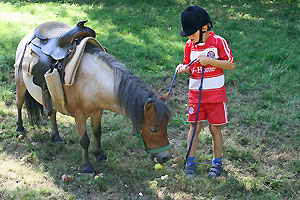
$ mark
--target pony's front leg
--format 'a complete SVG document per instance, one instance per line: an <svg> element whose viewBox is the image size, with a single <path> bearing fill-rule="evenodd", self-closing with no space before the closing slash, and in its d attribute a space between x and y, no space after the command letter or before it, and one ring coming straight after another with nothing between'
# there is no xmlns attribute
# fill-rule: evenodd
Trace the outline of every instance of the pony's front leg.
<svg viewBox="0 0 300 200"><path fill-rule="evenodd" d="M93 135L94 153L98 162L102 161L103 160L107 160L107 157L103 152L101 148L101 121L103 110L100 110L92 115L91 114L91 119Z"/></svg>
<svg viewBox="0 0 300 200"><path fill-rule="evenodd" d="M79 142L82 147L82 168L83 166L82 172L85 173L93 173L94 171L94 169L90 162L88 153L88 149L90 142L89 138L87 134L86 123L87 117L86 117L81 113L75 113L75 119L77 127L79 134Z"/></svg>
<svg viewBox="0 0 300 200"><path fill-rule="evenodd" d="M57 126L56 115L57 111L55 110L53 110L53 114L50 116L51 130L51 141L54 142L61 142L63 141L59 134Z"/></svg>

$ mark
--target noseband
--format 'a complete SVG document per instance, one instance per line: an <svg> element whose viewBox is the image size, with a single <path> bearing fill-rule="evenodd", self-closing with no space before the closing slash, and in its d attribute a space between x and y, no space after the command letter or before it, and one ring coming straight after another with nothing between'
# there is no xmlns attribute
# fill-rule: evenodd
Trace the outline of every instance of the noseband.
<svg viewBox="0 0 300 200"><path fill-rule="evenodd" d="M147 149L147 148L144 141L142 137L141 131L141 127L139 130L138 128L138 132L137 130L135 134L136 134L136 135L139 139L143 148L147 153L154 154L162 152L169 150L172 146L170 143L167 145L163 147L154 149L149 149L151 150ZM150 100L151 102L152 98L148 98L145 104L147 104Z"/></svg>
<svg viewBox="0 0 300 200"><path fill-rule="evenodd" d="M139 138L143 148L147 153L154 154L166 151L170 149L172 147L171 144L169 144L166 146L159 148L153 149L149 149L151 150L147 149L147 148L142 138L142 134L137 132L136 131L136 136Z"/></svg>

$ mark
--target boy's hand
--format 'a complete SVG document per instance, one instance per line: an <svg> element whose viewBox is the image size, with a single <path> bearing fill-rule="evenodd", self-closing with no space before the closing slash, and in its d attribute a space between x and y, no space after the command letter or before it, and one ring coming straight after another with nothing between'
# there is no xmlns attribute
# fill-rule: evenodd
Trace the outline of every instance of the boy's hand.
<svg viewBox="0 0 300 200"><path fill-rule="evenodd" d="M183 72L188 73L190 72L190 68L189 67L185 68L186 66L187 65L179 64L176 69L177 72L180 73L185 73Z"/></svg>
<svg viewBox="0 0 300 200"><path fill-rule="evenodd" d="M211 64L211 60L213 59L205 56L199 56L197 59L197 61L203 66L207 66L205 65Z"/></svg>
<svg viewBox="0 0 300 200"><path fill-rule="evenodd" d="M211 65L215 67L216 67L227 70L233 70L235 68L235 64L226 60L219 60L212 58L211 58L204 56L199 56L197 59L197 60L202 66Z"/></svg>

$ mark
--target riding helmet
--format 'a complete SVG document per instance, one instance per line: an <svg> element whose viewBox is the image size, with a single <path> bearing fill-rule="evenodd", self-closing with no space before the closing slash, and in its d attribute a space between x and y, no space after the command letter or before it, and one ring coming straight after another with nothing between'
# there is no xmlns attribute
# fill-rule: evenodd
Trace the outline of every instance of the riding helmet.
<svg viewBox="0 0 300 200"><path fill-rule="evenodd" d="M199 30L201 31L203 26L209 24L208 29L209 31L212 27L212 23L208 14L202 7L196 6L189 6L191 7L187 7L182 13L181 18L182 29L181 27L180 35L183 37L186 37L191 35L198 31Z"/></svg>

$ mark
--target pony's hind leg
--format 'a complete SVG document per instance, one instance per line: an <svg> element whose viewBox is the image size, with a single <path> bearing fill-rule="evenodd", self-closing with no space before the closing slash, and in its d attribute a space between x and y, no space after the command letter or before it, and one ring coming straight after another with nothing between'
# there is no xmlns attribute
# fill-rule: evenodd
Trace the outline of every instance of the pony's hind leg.
<svg viewBox="0 0 300 200"><path fill-rule="evenodd" d="M79 142L82 148L82 168L83 166L82 172L85 173L93 173L94 171L94 169L90 162L88 153L88 149L90 142L87 132L86 123L87 117L82 114L82 113L78 111L79 112L75 113L75 119L79 135Z"/></svg>
<svg viewBox="0 0 300 200"><path fill-rule="evenodd" d="M26 91L27 91L26 87L23 80L22 72L15 68L15 74L16 92L16 104L18 113L17 122L17 127L16 131L23 133L25 133L25 130L23 126L22 115L22 108L24 103Z"/></svg>
<svg viewBox="0 0 300 200"><path fill-rule="evenodd" d="M103 152L101 148L101 121L103 110L100 110L91 116L92 129L93 135L94 152L95 158L96 156L97 161L107 160L107 157Z"/></svg>
<svg viewBox="0 0 300 200"><path fill-rule="evenodd" d="M60 137L59 132L57 126L56 115L57 113L54 109L53 112L50 117L51 129L51 141L54 142L63 142L62 138Z"/></svg>
<svg viewBox="0 0 300 200"><path fill-rule="evenodd" d="M18 114L17 121L17 127L16 131L23 133L25 133L25 130L23 125L22 116L22 107L24 103L24 96L23 99L21 99L17 97L16 103L17 107Z"/></svg>

